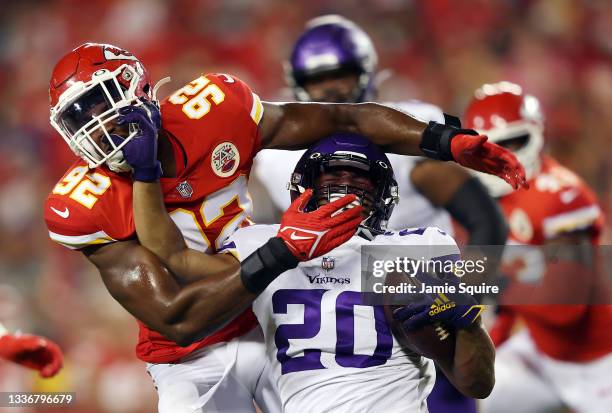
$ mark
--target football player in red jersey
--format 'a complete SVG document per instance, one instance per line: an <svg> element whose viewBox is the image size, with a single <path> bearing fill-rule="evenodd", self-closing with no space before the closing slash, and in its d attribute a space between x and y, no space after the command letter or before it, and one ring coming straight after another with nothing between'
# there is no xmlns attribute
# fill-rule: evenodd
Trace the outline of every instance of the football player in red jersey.
<svg viewBox="0 0 612 413"><path fill-rule="evenodd" d="M483 402L484 412L547 412L570 408L576 412L611 412L612 406L612 306L588 305L588 299L583 297L583 305L523 305L501 306L499 315L490 335L499 347L496 365L496 386L491 396ZM529 190L514 190L504 182L482 174L478 174L493 196L497 197L509 223L511 244L542 245L596 245L603 225L603 216L594 194L578 176L542 152L544 141L544 121L538 99L523 92L520 86L506 81L495 84L487 84L478 89L466 112L465 121L468 126L486 134L493 141L513 151L525 167L530 186ZM547 266L542 279L547 287L545 294L557 294L556 302L580 303L580 289L562 287L576 285L572 280L582 276L581 285L589 284L588 275L580 270L576 262L560 260ZM527 328L510 338L510 332L516 319L522 320ZM513 257L511 247L503 261L510 261L523 258ZM515 287L511 285L507 294L512 294Z"/></svg>
<svg viewBox="0 0 612 413"><path fill-rule="evenodd" d="M229 257L214 254L237 227L246 223L252 205L245 188L253 157L261 148L302 148L333 131L344 130L372 136L375 142L391 152L426 155L436 159L456 161L468 167L500 175L515 187L524 184L523 169L512 154L471 131L435 123L425 124L398 111L375 104L337 105L261 102L245 83L228 74L201 75L163 101L159 113L146 69L136 57L127 51L111 45L87 43L66 54L54 68L50 84L51 123L80 158L57 183L45 203L45 217L51 238L69 248L81 250L98 269L108 290L140 323L137 356L155 366L207 355L210 376L197 380L171 378L160 384L160 411L181 411L175 400L180 399L182 408L190 409L225 377L233 374L229 347L221 346L252 330L255 323L249 304L273 277L305 260L325 253L350 237L358 225L359 207L335 214L354 199L349 196L326 208L308 214L295 207L286 212L280 233L240 265ZM138 182L133 190L162 191L161 199L191 249L201 252L193 262L188 256L174 255L185 271L173 271L174 264L164 251L171 246L153 240L147 245L157 245L154 254L137 241L134 222L140 207L132 204L132 179ZM133 171L124 158L123 148L137 136L150 144L133 146ZM234 400L241 399L235 387L230 393ZM194 369L193 376L201 378L205 373ZM161 188L146 183L160 180Z"/></svg>
<svg viewBox="0 0 612 413"><path fill-rule="evenodd" d="M0 323L0 358L7 360L38 371L41 376L45 378L53 377L59 372L62 367L63 361L63 356L59 346L49 339L39 336L28 334L10 334L6 328Z"/></svg>

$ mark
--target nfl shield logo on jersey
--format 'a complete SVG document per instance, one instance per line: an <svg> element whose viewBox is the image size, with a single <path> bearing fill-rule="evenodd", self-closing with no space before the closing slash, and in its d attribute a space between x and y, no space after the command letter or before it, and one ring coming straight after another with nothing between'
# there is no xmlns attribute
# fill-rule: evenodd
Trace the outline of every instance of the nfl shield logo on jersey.
<svg viewBox="0 0 612 413"><path fill-rule="evenodd" d="M237 169L239 165L240 159L239 153L237 148L232 142L223 142L215 147L211 156L211 166L215 174L223 178L231 176Z"/></svg>
<svg viewBox="0 0 612 413"><path fill-rule="evenodd" d="M335 259L332 257L328 257L324 256L322 259L321 267L325 270L331 270L334 268L335 264Z"/></svg>
<svg viewBox="0 0 612 413"><path fill-rule="evenodd" d="M176 188L180 195L184 198L190 198L193 194L193 190L191 186L187 181L184 181L179 184Z"/></svg>

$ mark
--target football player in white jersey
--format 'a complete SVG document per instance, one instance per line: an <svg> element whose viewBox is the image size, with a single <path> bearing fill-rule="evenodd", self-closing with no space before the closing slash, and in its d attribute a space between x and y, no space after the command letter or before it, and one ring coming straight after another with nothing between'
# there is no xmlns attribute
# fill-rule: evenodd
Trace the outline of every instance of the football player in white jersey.
<svg viewBox="0 0 612 413"><path fill-rule="evenodd" d="M284 412L428 412L426 398L434 384L435 369L431 360L414 354L407 356L391 333L382 306L367 305L363 297L360 247L366 245L413 246L407 253L423 254L422 249L415 246L427 246L427 258L460 253L452 237L434 227L386 233L385 228L397 199L397 186L389 160L381 150L359 135L339 133L323 139L306 151L297 165L291 179L292 199L297 199L301 192L313 191L311 199L298 206L303 211L315 210L350 193L358 196L352 205L362 205L364 219L355 236L323 257L304 262L277 277L254 301L253 309L264 332L268 362L268 373L277 387ZM455 360L436 360L460 390L471 397L486 398L493 386L492 367L494 352L490 339L480 324L479 311L468 311L480 306L456 305L438 319L444 326L456 330ZM239 229L223 248L241 259L248 256L278 232L279 225L256 225ZM406 328L414 327L413 320L427 316L430 306L416 310L408 305L398 312ZM313 236L299 230L295 236Z"/></svg>
<svg viewBox="0 0 612 413"><path fill-rule="evenodd" d="M395 173L402 202L395 210L387 226L392 229L421 226L436 226L453 235L451 217L461 224L469 234L468 243L475 245L504 245L507 235L507 228L502 213L483 185L462 168L449 164L417 157L408 157L389 154L388 156ZM376 98L376 81L377 54L368 35L352 22L339 16L322 16L308 22L305 30L296 43L286 67L287 79L298 100L336 103L369 101ZM254 218L256 222L279 222L280 213L286 210L289 205L289 199L286 195L287 178L304 151L291 151L262 150L255 158L251 186L254 199ZM430 397L430 410L434 413L472 413L476 411L476 403L461 396L445 379L443 375L439 375L440 379ZM426 121L445 122L445 116L438 106L415 100L386 104Z"/></svg>

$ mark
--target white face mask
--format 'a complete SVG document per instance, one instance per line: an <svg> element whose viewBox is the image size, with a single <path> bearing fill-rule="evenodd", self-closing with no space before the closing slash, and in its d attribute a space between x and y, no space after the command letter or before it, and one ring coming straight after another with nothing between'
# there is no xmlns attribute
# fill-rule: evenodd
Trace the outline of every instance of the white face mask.
<svg viewBox="0 0 612 413"><path fill-rule="evenodd" d="M498 143L524 135L528 135L528 140L523 146L513 152L521 164L525 167L527 181L536 176L540 169L540 154L544 145L543 128L541 125L530 122L515 122L504 127L479 132L488 136L490 142ZM510 193L514 190L509 184L499 177L481 172L471 171L471 173L479 179L488 190L490 195L495 198L504 196Z"/></svg>
<svg viewBox="0 0 612 413"><path fill-rule="evenodd" d="M135 96L135 89L143 74L128 65L123 65L111 72L105 69L100 70L94 74L89 82L77 82L62 94L57 105L51 109L50 120L51 124L60 134L76 154L87 162L90 168L94 168L106 163L109 168L116 172L124 172L130 169L120 149L131 140L139 132L134 128L130 128L129 133L120 144L116 145L110 138L109 130L112 130L119 115L117 109L130 105L141 106L142 102ZM122 76L126 80L130 80L130 86L127 90L121 86L118 80L118 76Z"/></svg>

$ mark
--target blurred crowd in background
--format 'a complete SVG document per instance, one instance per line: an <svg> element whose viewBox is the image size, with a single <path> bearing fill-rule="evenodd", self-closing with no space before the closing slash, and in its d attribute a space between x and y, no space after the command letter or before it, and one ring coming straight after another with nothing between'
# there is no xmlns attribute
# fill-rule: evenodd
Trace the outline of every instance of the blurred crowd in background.
<svg viewBox="0 0 612 413"><path fill-rule="evenodd" d="M612 205L612 58L612 2L605 0L328 0L289 1L285 0L134 0L44 1L24 0L3 3L0 18L0 227L0 318L9 328L46 335L56 340L66 352L66 368L55 380L41 381L32 373L7 364L0 364L0 390L77 391L78 407L72 411L101 412L152 412L156 403L155 391L142 363L135 359L136 323L110 298L94 269L80 255L53 244L48 238L42 215L42 201L73 160L72 153L48 123L48 81L55 62L68 51L86 41L112 43L134 52L146 66L155 81L170 74L174 82L160 91L162 96L196 77L201 72L223 72L238 75L265 100L290 100L282 65L307 20L320 14L339 13L355 21L371 35L380 57L380 100L387 101L419 99L439 105L448 113L461 114L473 91L484 82L514 81L541 100L546 116L547 150L579 174L595 189L606 212ZM612 243L610 220L602 243Z"/></svg>

